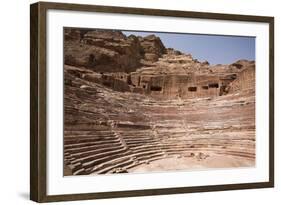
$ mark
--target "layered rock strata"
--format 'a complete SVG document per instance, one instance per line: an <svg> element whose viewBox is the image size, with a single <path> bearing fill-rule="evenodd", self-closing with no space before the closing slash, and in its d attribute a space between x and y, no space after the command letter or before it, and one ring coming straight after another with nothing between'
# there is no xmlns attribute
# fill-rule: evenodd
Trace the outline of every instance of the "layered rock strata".
<svg viewBox="0 0 281 205"><path fill-rule="evenodd" d="M160 39L153 35L146 37L127 36L117 31L65 29L64 100L64 149L65 175L75 175L178 170L183 169L241 167L254 166L255 162L255 61L240 60L230 65L220 65L212 66L207 62L200 62L191 56L172 49L166 49Z"/></svg>

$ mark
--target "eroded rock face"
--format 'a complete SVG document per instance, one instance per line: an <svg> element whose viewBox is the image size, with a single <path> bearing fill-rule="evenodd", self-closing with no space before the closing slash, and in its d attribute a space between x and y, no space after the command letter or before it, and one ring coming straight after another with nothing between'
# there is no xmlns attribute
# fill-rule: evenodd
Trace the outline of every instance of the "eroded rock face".
<svg viewBox="0 0 281 205"><path fill-rule="evenodd" d="M155 36L150 36L146 38L131 36L127 37L118 31L83 31L72 29L65 32L64 98L64 161L69 173L73 175L159 171L206 168L246 167L255 165L255 62L244 60L237 61L230 65L211 65L207 62L200 62L188 54L184 54L176 50L164 47L160 39ZM93 59L89 61L90 55L94 55Z"/></svg>
<svg viewBox="0 0 281 205"><path fill-rule="evenodd" d="M69 28L65 30L65 42L64 46L65 58L65 64L70 65L90 68L97 72L118 72L122 71L127 73L135 70L142 65L142 61L145 63L154 62L166 52L166 49L160 39L153 35L145 37L137 37L133 35L127 37L119 31L109 30L93 30L95 31L81 30Z"/></svg>
<svg viewBox="0 0 281 205"><path fill-rule="evenodd" d="M138 39L139 41L144 54L144 59L148 61L155 62L157 61L159 57L161 57L165 52L166 54L166 49L159 37L157 37L154 35L149 35L145 37L138 37Z"/></svg>
<svg viewBox="0 0 281 205"><path fill-rule="evenodd" d="M150 95L156 98L170 99L177 98L212 97L226 94L233 89L230 85L237 85L237 83L232 83L240 73L247 73L243 71L256 66L254 61L240 60L230 65L219 65L211 66L207 61L201 62L195 59L189 54L185 54L170 48L165 48L159 37L152 35L144 37L138 37L131 35L127 37L121 31L101 30L95 30L91 31L85 30L66 29L65 34L65 64L75 66L88 68L98 73L103 74L96 81L115 90L126 92L128 91Z"/></svg>
<svg viewBox="0 0 281 205"><path fill-rule="evenodd" d="M141 57L138 48L140 47L139 42L132 38L128 38L118 31L107 31L97 30L86 32L79 40L79 42L71 40L68 41L69 37L65 37L64 49L65 55L65 64L74 66L90 68L97 72L121 72L119 71L128 72L133 71L140 66L140 61ZM73 29L68 33L77 33Z"/></svg>
<svg viewBox="0 0 281 205"><path fill-rule="evenodd" d="M245 68L240 72L238 73L237 78L237 79L231 82L228 86L229 91L233 93L235 92L244 91L250 90L254 92L255 84L255 66L254 64L250 66Z"/></svg>

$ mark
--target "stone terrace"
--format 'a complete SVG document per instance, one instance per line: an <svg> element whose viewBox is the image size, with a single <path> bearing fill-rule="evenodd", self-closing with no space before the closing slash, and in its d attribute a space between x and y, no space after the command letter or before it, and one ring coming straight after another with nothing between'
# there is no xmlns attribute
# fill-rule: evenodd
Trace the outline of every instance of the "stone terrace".
<svg viewBox="0 0 281 205"><path fill-rule="evenodd" d="M175 160L180 159L193 159L206 168L212 168L212 164L204 164L204 160L217 156L240 161L236 166L253 166L255 162L255 94L252 86L250 86L240 92L233 92L223 96L211 98L179 99L169 100L156 100L149 96L128 92L118 92L90 80L85 79L82 75L77 75L80 68L65 66L65 73L64 107L65 119L64 142L64 153L65 169L74 175L134 172L137 167L144 167L158 160L171 158ZM73 72L76 68L77 72Z"/></svg>

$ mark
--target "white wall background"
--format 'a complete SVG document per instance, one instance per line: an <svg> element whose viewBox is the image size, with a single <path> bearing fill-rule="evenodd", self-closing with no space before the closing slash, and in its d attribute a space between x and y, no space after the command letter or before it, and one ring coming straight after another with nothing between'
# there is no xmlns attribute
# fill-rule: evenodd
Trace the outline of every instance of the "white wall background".
<svg viewBox="0 0 281 205"><path fill-rule="evenodd" d="M0 22L1 24L0 39L0 108L0 198L1 204L33 204L28 200L29 196L29 4L36 1L17 0L1 1L0 12ZM66 202L70 204L90 204L94 203L98 205L121 204L125 205L150 203L167 205L174 204L214 204L218 205L223 204L231 205L244 204L278 204L281 194L281 181L280 177L281 165L279 158L281 152L279 149L281 141L279 137L281 133L280 122L280 107L281 93L278 92L281 82L277 77L281 77L280 65L281 67L280 54L281 18L280 7L277 0L198 0L141 0L76 0L72 1L60 0L62 2L80 3L106 5L167 9L196 11L230 13L256 15L264 15L275 16L275 100L275 128L276 184L274 189L245 190L203 193L185 194L177 195L112 199L108 199L92 201Z"/></svg>

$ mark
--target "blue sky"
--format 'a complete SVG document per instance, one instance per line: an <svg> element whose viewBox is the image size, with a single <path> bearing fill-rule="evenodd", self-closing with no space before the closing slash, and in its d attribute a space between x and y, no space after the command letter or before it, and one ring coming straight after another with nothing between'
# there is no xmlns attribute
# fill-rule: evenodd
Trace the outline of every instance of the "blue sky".
<svg viewBox="0 0 281 205"><path fill-rule="evenodd" d="M169 47L183 52L192 54L193 58L195 58L201 61L207 60L211 65L220 64L229 64L234 62L240 59L255 60L255 37L229 36L212 35L190 34L167 33L147 32L139 32L123 31L124 34L127 35L133 34L137 36L146 36L151 34L155 34L156 36L160 37L163 43L167 48Z"/></svg>

